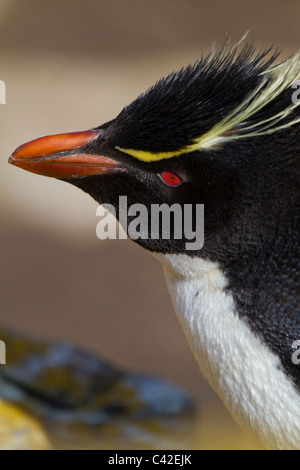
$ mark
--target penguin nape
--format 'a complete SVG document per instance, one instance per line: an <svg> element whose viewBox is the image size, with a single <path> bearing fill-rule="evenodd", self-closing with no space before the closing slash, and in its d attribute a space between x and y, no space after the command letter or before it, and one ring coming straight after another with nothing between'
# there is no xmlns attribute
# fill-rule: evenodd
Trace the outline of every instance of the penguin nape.
<svg viewBox="0 0 300 470"><path fill-rule="evenodd" d="M135 240L161 261L176 311L201 370L239 424L267 449L300 449L300 365L293 358L300 343L300 243L299 239L300 219L300 106L295 83L300 76L300 53L280 62L271 49L257 52L251 44L231 46L226 42L223 48L162 79L123 110L114 120L89 131L43 137L19 147L10 157L9 162L28 171L64 180L86 191L99 203L113 204L118 217L119 196L127 196L128 205L141 204L150 209L153 204L186 205L204 204L204 246L197 250L187 250L185 232L179 240L174 234L174 219L169 239L145 237Z"/></svg>

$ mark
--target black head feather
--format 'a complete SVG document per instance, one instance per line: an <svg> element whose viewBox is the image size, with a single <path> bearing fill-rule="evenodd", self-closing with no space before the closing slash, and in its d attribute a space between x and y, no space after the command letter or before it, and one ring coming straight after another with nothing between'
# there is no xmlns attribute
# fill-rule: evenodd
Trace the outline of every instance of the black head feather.
<svg viewBox="0 0 300 470"><path fill-rule="evenodd" d="M188 66L161 79L147 91L139 96L136 100L122 110L110 130L113 140L118 146L123 148L138 149L151 152L162 152L175 151L187 145L191 144L193 140L209 130L237 107L263 80L263 74L275 61L279 54L276 50L270 57L270 49L256 53L253 45L246 45L238 52L235 47L227 48L227 43L220 51L201 58L193 65Z"/></svg>

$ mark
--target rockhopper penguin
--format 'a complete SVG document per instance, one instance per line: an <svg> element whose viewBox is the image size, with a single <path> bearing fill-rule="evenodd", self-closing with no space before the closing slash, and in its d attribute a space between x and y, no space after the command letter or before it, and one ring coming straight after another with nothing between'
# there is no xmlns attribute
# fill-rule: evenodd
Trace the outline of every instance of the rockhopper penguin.
<svg viewBox="0 0 300 470"><path fill-rule="evenodd" d="M65 180L87 192L98 202L114 204L118 216L119 196L127 196L129 205L139 203L149 208L153 204L204 204L205 220L204 232L205 240L202 250L187 250L185 235L177 240L172 230L170 239L138 239L138 243L151 252L162 262L170 292L180 321L202 371L241 427L250 431L263 447L270 449L300 449L300 366L292 360L300 337L299 277L300 267L299 229L300 225L299 195L300 179L300 101L293 99L295 82L300 76L300 53L280 62L277 53L267 50L256 53L252 45L230 46L227 41L223 48L162 79L128 106L113 120L92 130L44 137L21 146L10 157L10 163L32 172Z"/></svg>

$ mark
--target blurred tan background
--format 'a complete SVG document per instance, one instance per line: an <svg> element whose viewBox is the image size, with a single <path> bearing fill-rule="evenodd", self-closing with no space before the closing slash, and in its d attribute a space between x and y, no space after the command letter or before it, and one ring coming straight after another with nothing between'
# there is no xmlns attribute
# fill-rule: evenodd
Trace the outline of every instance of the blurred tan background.
<svg viewBox="0 0 300 470"><path fill-rule="evenodd" d="M274 45L280 47L286 56L299 48L299 3L295 0L277 1L159 0L0 0L0 79L7 83L6 105L0 105L0 218L0 323L43 338L70 341L89 350L121 367L166 378L188 389L202 410L209 427L208 434L217 436L215 447L247 447L247 440L237 442L241 435L200 374L173 311L160 267L154 259L130 241L99 241L96 237L96 203L76 189L63 183L23 172L7 165L7 157L18 145L42 135L88 129L111 119L127 104L160 77L196 59L201 53L209 50L213 42L223 43L227 32L235 42L251 27L251 38L258 47ZM226 435L229 429L234 439L229 443Z"/></svg>

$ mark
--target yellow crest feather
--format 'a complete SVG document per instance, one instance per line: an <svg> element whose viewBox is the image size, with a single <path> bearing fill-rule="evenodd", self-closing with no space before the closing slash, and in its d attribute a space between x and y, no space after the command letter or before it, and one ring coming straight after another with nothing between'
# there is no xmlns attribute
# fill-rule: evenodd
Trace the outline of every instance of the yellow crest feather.
<svg viewBox="0 0 300 470"><path fill-rule="evenodd" d="M218 123L202 135L197 138L190 144L182 148L175 151L153 153L146 151L135 149L115 148L144 162L151 162L174 157L184 154L196 151L203 151L215 148L224 143L241 139L275 133L280 130L290 127L300 122L300 116L283 123L281 121L289 116L300 104L300 100L293 102L291 93L291 100L289 105L279 112L264 120L247 125L247 121L266 106L274 101L283 92L292 86L300 76L300 52L277 64L270 67L260 74L264 76L260 84L232 111ZM231 51L239 45L239 43L230 49ZM211 60L211 54L208 59Z"/></svg>

